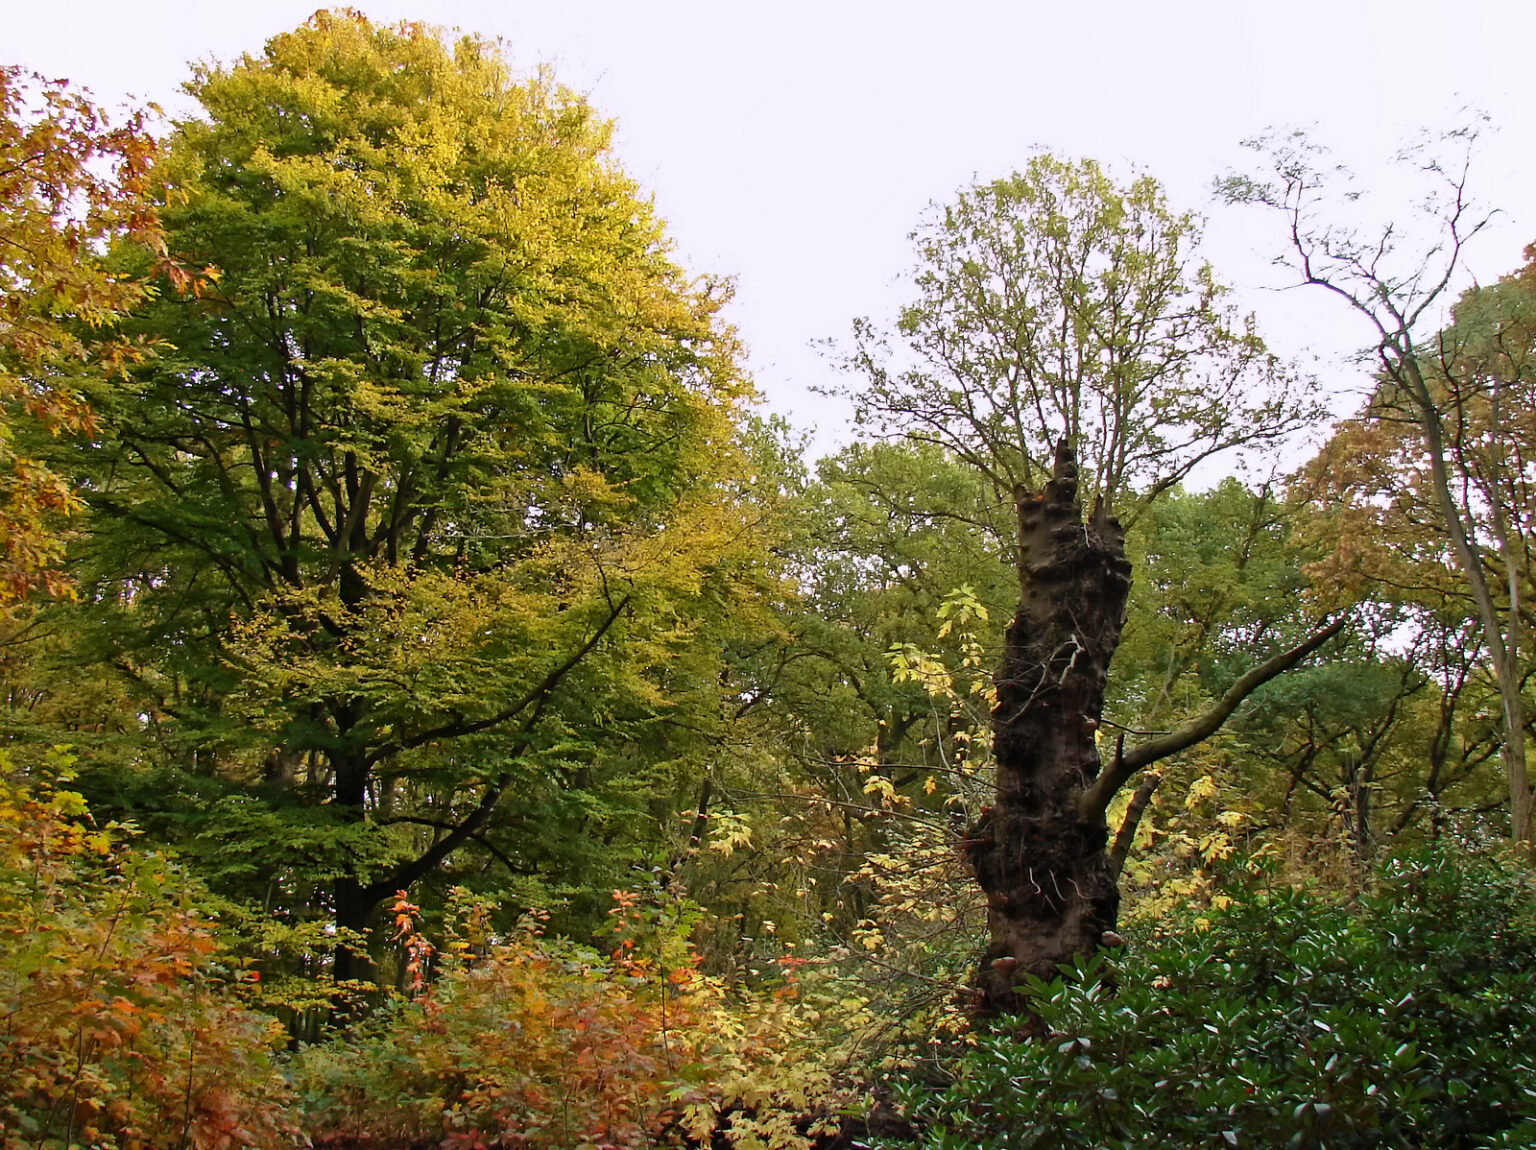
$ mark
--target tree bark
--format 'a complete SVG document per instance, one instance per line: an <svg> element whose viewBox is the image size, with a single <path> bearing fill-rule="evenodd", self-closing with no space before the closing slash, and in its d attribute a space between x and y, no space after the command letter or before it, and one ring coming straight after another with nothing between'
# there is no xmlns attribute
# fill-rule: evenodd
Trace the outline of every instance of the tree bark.
<svg viewBox="0 0 1536 1150"><path fill-rule="evenodd" d="M339 930L345 932L349 941L339 941L332 951L333 964L332 975L337 982L359 981L372 982L375 973L368 941L377 899L358 879L350 875L341 875L334 880L333 891L335 922ZM353 933L361 937L361 941L350 941Z"/></svg>
<svg viewBox="0 0 1536 1150"><path fill-rule="evenodd" d="M1085 523L1078 494L1076 461L1071 447L1063 440L1057 447L1052 477L1040 495L1017 489L1021 598L1018 612L1007 630L993 721L998 792L995 808L985 811L966 836L967 855L988 903L989 942L977 981L981 1013L1015 1012L1019 1005L1014 988L1025 975L1053 978L1059 965L1098 948L1102 934L1115 926L1120 896L1106 854L1107 831L1101 814L1084 814L1080 798L1101 771L1095 736L1101 715L1109 662L1120 641L1131 578L1122 530L1101 502Z"/></svg>
<svg viewBox="0 0 1536 1150"><path fill-rule="evenodd" d="M366 941L376 899L372 898L359 874L353 870L336 875L332 887L335 923L340 933L333 951L333 976L337 981L372 980L373 968L367 942L351 939L354 933ZM369 773L364 754L354 746L344 745L332 750L327 757L333 774L333 804L348 823L361 823L366 816L366 789Z"/></svg>

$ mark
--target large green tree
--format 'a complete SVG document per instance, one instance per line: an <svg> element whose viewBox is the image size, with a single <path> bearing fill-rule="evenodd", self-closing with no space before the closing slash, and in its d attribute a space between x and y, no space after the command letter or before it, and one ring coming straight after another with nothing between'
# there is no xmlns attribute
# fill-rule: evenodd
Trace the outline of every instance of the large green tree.
<svg viewBox="0 0 1536 1150"><path fill-rule="evenodd" d="M198 70L188 87L204 111L175 127L158 179L170 247L219 268L218 288L198 300L162 297L142 326L176 348L93 398L103 431L85 460L92 529L79 557L98 656L136 686L147 736L186 777L213 783L217 818L205 831L251 894L362 931L379 900L437 871L464 849L481 850L512 875L550 875L572 861L556 841L562 833L611 854L647 824L645 803L689 768L674 732L707 727L718 708L718 644L701 640L758 554L735 463L736 405L747 393L715 283L689 280L670 258L660 222L609 153L609 126L581 99L542 77L516 80L490 44L324 11L256 56Z"/></svg>

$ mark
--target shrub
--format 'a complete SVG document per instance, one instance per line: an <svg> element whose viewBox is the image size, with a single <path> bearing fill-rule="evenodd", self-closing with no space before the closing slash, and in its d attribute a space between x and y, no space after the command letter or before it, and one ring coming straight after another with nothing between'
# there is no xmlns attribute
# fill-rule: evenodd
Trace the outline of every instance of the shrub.
<svg viewBox="0 0 1536 1150"><path fill-rule="evenodd" d="M276 1025L235 1002L217 959L209 925L197 912L197 889L163 857L132 849L113 828L95 828L79 795L59 785L68 779L67 759L56 756L51 775L20 777L0 763L0 1150L41 1150L78 1145L106 1148L277 1146L292 1142L280 1116L288 1093L272 1056Z"/></svg>
<svg viewBox="0 0 1536 1150"><path fill-rule="evenodd" d="M707 1143L718 1129L740 1148L805 1146L814 1116L830 1097L831 1079L811 1029L816 1012L798 1000L793 966L771 993L729 997L719 982L703 976L686 941L688 916L623 891L614 891L612 954L544 935L537 917L528 916L508 938L487 938L482 914L472 908L454 926L435 982L421 978L431 950L411 925L414 909L401 898L396 905L407 978L420 989L335 1041L305 1048L293 1064L308 1132L314 1140L395 1145L426 1142L447 1147L608 1148Z"/></svg>
<svg viewBox="0 0 1536 1150"><path fill-rule="evenodd" d="M1063 978L1030 988L1044 1038L1022 1040L1000 1033L984 1037L960 1060L954 1085L938 1094L912 1089L904 1101L932 1149L959 1147L1370 1147L1465 1148L1536 1146L1536 926L1531 878L1514 865L1436 853L1388 865L1375 893L1348 907L1302 891L1272 890L1238 896L1229 908L1114 961L1100 954Z"/></svg>

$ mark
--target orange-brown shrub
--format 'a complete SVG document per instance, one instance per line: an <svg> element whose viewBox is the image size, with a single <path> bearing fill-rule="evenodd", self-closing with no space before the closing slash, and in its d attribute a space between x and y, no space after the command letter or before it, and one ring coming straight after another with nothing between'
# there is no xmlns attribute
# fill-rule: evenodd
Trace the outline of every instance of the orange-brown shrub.
<svg viewBox="0 0 1536 1150"><path fill-rule="evenodd" d="M288 1094L273 1057L276 1025L237 1004L217 955L210 925L198 912L198 889L163 856L135 850L116 828L95 827L80 795L67 789L67 758L57 755L51 773L21 777L0 760L0 1150L85 1145L113 1150L281 1146L294 1141L283 1116Z"/></svg>

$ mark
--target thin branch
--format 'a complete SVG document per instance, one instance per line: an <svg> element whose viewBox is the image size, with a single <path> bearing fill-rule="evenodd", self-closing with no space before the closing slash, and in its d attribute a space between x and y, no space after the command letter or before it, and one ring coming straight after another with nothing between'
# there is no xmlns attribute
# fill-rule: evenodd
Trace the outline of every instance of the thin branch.
<svg viewBox="0 0 1536 1150"><path fill-rule="evenodd" d="M1120 755L1082 795L1079 808L1084 818L1101 818L1116 793L1137 771L1202 741L1215 733L1245 699L1263 684L1292 668L1340 632L1348 621L1348 615L1342 615L1298 645L1271 658L1242 675L1223 696L1203 712L1163 736L1145 742Z"/></svg>
<svg viewBox="0 0 1536 1150"><path fill-rule="evenodd" d="M562 663L553 669L521 698L491 716L472 721L458 720L433 727L404 738L383 743L368 756L368 765L372 766L406 749L412 749L442 738L455 738L492 728L508 721L543 700L582 659L593 650L626 609L631 599L627 594L611 610L608 616L586 641Z"/></svg>

